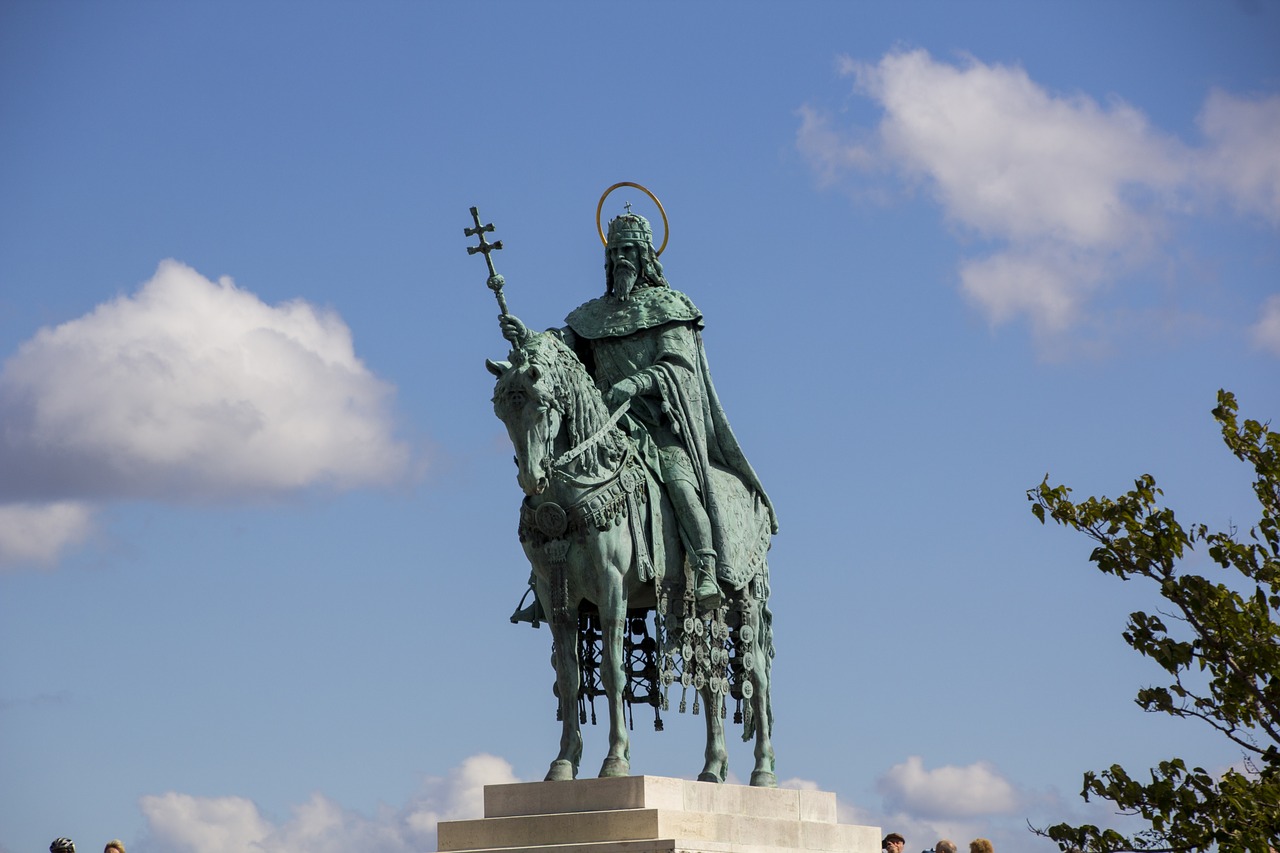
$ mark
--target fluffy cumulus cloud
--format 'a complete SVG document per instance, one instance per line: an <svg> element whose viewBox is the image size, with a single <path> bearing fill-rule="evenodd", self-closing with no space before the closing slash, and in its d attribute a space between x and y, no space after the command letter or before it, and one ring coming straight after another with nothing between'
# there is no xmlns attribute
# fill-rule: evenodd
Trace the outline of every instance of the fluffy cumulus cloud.
<svg viewBox="0 0 1280 853"><path fill-rule="evenodd" d="M931 771L924 770L921 758L913 757L884 773L878 781L882 801L879 808L842 799L837 799L837 818L840 823L879 827L881 835L895 832L907 838L906 851L930 848L940 839L952 839L964 851L967 840L985 836L994 841L996 849L1020 849L1026 845L1028 810L1036 812L1035 798L1015 796L1011 786L987 765L981 763L964 767L946 767ZM804 790L821 790L816 783L801 778L780 782L780 787ZM1063 812L1062 803L1055 798L1050 804L1049 813L1059 817Z"/></svg>
<svg viewBox="0 0 1280 853"><path fill-rule="evenodd" d="M1219 91L1211 94L1199 119L1206 142L1196 149L1152 127L1142 113L1118 99L1102 104L1085 95L1054 95L1033 81L1023 69L971 60L956 64L936 61L924 50L890 53L875 64L842 59L841 71L853 78L857 91L879 103L884 115L875 129L839 130L827 115L811 107L802 108L797 144L824 185L836 184L850 175L894 174L934 195L951 222L986 246L986 251L961 262L961 289L997 324L1023 316L1043 335L1059 334L1083 321L1094 293L1134 266L1145 262L1166 236L1171 218L1203 204L1213 195L1225 197L1240 210L1280 224L1280 99L1239 99Z"/></svg>
<svg viewBox="0 0 1280 853"><path fill-rule="evenodd" d="M944 766L932 770L926 769L920 756L911 756L903 763L894 766L881 777L878 786L888 808L893 811L901 811L928 818L969 818L982 815L1006 814L1018 807L1018 797L1012 785L987 763L981 762L962 767Z"/></svg>
<svg viewBox="0 0 1280 853"><path fill-rule="evenodd" d="M400 808L382 807L372 817L351 811L319 793L293 809L289 818L276 824L265 818L254 802L241 797L198 797L173 792L141 798L141 808L147 823L147 849L162 853L221 853L232 850L268 853L343 853L356 850L402 853L435 849L437 821L482 817L484 785L517 782L508 762L487 754L469 757L446 777L427 779L412 800Z"/></svg>
<svg viewBox="0 0 1280 853"><path fill-rule="evenodd" d="M350 332L339 316L299 300L270 306L225 278L214 283L180 263L167 260L135 294L115 298L80 318L38 332L4 363L0 384L0 560L46 555L83 534L90 504L118 498L181 500L275 494L318 485L340 489L390 483L403 473L409 451L393 437L389 406L392 388L372 374L356 356ZM15 547L8 535L20 524L26 532Z"/></svg>

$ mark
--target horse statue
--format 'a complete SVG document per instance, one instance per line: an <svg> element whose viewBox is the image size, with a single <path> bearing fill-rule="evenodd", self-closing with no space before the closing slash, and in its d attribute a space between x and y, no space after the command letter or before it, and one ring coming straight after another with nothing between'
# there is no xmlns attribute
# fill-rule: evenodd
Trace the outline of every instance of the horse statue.
<svg viewBox="0 0 1280 853"><path fill-rule="evenodd" d="M599 777L627 776L630 772L626 704L634 700L668 708L668 691L679 684L683 713L686 691L694 690L694 713L705 707L706 745L700 781L723 782L729 772L724 727L728 699L737 701L744 741L755 740L752 786L775 787L770 679L773 644L767 557L772 535L767 508L732 472L715 469L717 491L736 504L732 534L740 577L719 580L724 599L719 606L707 609L695 602L693 569L685 557L672 508L660 485L639 458L634 441L617 425L627 406L610 413L582 363L554 332L535 333L513 349L508 362L486 361L497 381L492 404L515 446L518 482L525 495L520 511L519 538L532 567L534 594L552 629L555 687L562 726L560 748L545 778L547 782L576 779L583 750L581 696L594 694L583 676L583 664L599 668L600 690L608 706L608 748ZM646 692L632 689L624 649L624 637L652 610L657 638L646 643L652 655L641 673L652 689ZM592 631L586 627L588 615L599 628L599 661L582 661Z"/></svg>

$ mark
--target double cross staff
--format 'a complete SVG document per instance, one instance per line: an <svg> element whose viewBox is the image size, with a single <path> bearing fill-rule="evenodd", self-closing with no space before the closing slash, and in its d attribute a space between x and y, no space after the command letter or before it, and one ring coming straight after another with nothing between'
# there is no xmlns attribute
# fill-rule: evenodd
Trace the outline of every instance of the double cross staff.
<svg viewBox="0 0 1280 853"><path fill-rule="evenodd" d="M477 207L472 206L470 211L476 226L464 228L464 235L468 237L479 235L479 246L467 246L468 255L483 253L490 273L486 284L495 293L502 315L509 314L505 298L502 292L505 281L501 275L497 274L491 257L491 251L503 249L502 240L490 244L485 237L485 233L494 231L493 223L481 225Z"/></svg>

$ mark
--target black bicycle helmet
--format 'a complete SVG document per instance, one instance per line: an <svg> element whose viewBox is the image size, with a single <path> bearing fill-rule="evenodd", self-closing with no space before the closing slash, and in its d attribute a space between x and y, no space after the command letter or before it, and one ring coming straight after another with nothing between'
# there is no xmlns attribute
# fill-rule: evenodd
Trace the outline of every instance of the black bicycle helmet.
<svg viewBox="0 0 1280 853"><path fill-rule="evenodd" d="M69 838L63 837L59 837L52 842L50 846L51 853L75 853L75 846L73 841Z"/></svg>

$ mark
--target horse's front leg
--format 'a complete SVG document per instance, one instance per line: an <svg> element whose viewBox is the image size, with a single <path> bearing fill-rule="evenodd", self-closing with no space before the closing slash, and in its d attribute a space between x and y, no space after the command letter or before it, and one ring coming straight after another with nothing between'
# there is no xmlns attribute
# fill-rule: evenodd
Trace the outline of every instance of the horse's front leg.
<svg viewBox="0 0 1280 853"><path fill-rule="evenodd" d="M622 590L621 578L615 575L598 606L600 612L602 636L602 666L601 677L609 712L609 749L599 773L600 777L629 776L629 734L626 727L624 701L626 678L623 645L626 618L627 602Z"/></svg>
<svg viewBox="0 0 1280 853"><path fill-rule="evenodd" d="M727 777L728 760L723 721L723 696L705 687L700 692L703 700L706 726L706 744L704 754L704 766L698 777L698 781L720 783Z"/></svg>
<svg viewBox="0 0 1280 853"><path fill-rule="evenodd" d="M567 781L576 778L582 754L582 739L578 714L578 694L580 682L578 651L577 611L575 607L570 613L556 613L552 616L553 656L556 674L556 685L562 723L562 732L559 753L549 769L544 781Z"/></svg>

